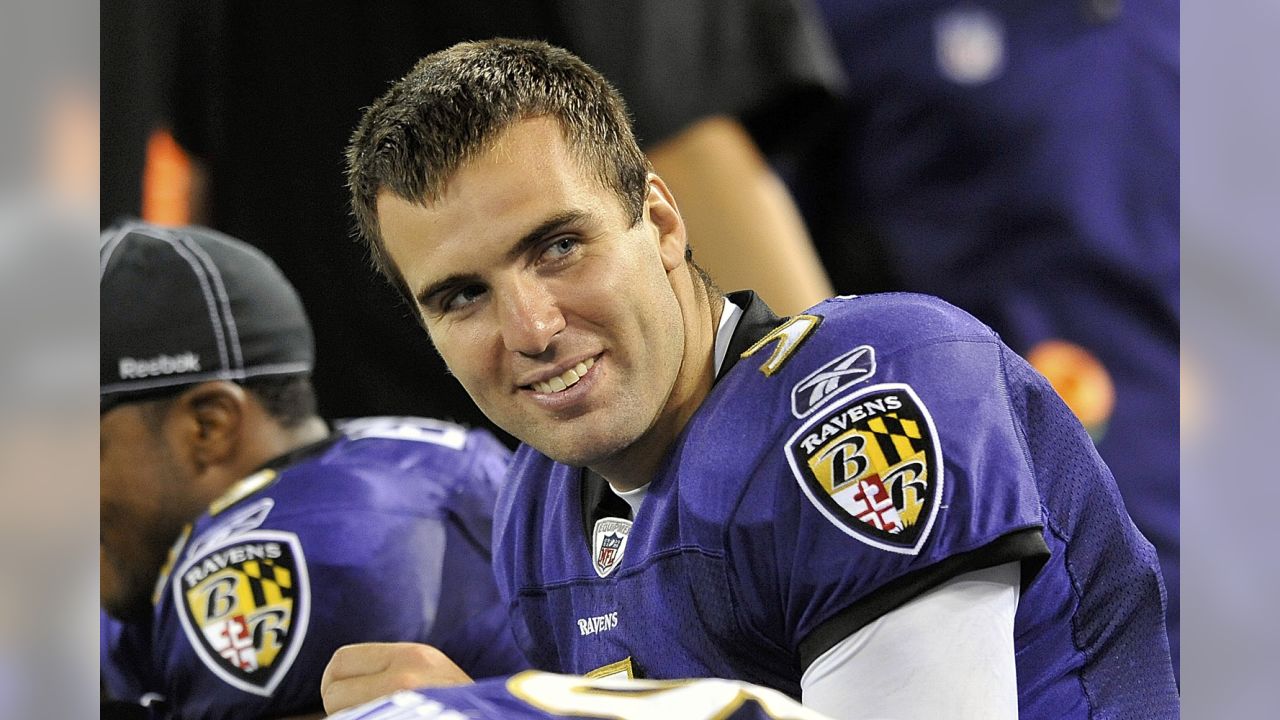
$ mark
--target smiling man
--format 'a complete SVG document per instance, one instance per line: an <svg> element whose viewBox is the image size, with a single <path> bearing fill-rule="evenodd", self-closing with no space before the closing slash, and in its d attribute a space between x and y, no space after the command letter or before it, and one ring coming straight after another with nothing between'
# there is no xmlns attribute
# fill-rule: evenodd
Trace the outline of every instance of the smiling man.
<svg viewBox="0 0 1280 720"><path fill-rule="evenodd" d="M1083 430L1047 384L978 321L936 299L908 294L834 299L782 320L748 292L723 295L693 261L676 200L636 147L622 101L604 79L568 52L537 43L497 40L459 45L428 57L367 110L348 153L354 212L376 262L415 308L438 351L487 416L523 441L499 506L494 565L523 652L538 669L600 677L721 677L768 685L836 717L1060 718L1105 715L1177 716L1177 704L1163 626L1163 592L1154 553L1126 515L1111 478ZM454 683L461 675L446 656L429 648L372 644L339 650L326 671L323 694L330 712L410 684Z"/></svg>
<svg viewBox="0 0 1280 720"><path fill-rule="evenodd" d="M512 130L497 137L488 152L456 170L441 202L425 206L384 192L378 196L377 211L390 260L400 269L440 351L466 389L495 423L562 463L592 467L626 490L646 483L672 441L710 386L713 319L706 286L681 281L679 299L667 274L690 274L684 258L683 224L663 181L653 176L640 210L645 221L637 223L612 193L602 193L599 181L581 171L553 117L538 117L518 122ZM682 301L705 312L682 313ZM416 242L428 234L438 242Z"/></svg>

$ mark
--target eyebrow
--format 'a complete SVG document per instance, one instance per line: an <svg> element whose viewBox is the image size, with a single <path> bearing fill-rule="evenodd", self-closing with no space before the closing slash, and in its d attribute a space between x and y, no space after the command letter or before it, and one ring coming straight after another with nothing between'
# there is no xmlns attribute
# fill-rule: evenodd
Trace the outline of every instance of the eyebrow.
<svg viewBox="0 0 1280 720"><path fill-rule="evenodd" d="M589 217L589 213L579 210L569 210L548 218L524 235L508 249L504 259L510 261L525 254L549 235L569 225L578 224ZM462 273L448 276L432 283L416 294L415 298L421 307L427 307L430 299L448 288L472 282L479 278L475 273Z"/></svg>

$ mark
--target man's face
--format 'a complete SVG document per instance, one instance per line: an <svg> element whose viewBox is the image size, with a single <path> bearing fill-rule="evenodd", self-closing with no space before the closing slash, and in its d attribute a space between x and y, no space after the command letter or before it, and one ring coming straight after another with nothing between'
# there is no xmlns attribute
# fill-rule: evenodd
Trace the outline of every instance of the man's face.
<svg viewBox="0 0 1280 720"><path fill-rule="evenodd" d="M384 192L378 202L379 220L387 251L415 297L432 340L449 367L487 416L506 430L559 462L587 466L612 457L645 436L665 412L683 360L685 338L682 314L672 283L681 275L688 281L683 230L653 219L673 216L675 207L653 179L641 222L633 224L616 193L606 188L570 154L557 122L546 117L518 122L499 136L496 144L454 173L440 199L424 208Z"/></svg>
<svg viewBox="0 0 1280 720"><path fill-rule="evenodd" d="M140 404L124 404L111 410L100 418L100 593L102 606L115 617L128 618L143 616L149 609L151 595L169 548L176 540L184 524L191 519L184 490L189 485L169 443L146 419Z"/></svg>

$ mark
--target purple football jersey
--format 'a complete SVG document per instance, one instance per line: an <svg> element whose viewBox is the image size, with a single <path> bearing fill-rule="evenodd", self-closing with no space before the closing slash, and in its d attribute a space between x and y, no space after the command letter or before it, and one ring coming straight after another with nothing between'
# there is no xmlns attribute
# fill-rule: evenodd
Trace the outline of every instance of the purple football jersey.
<svg viewBox="0 0 1280 720"><path fill-rule="evenodd" d="M734 296L744 311L719 380L675 444L633 521L591 536L583 522L583 473L522 446L499 504L494 560L499 584L512 609L516 639L538 669L598 676L723 677L764 685L798 698L803 670L840 640L936 585L968 571L1021 560L1024 584L1015 627L1020 708L1025 718L1091 717L1141 708L1138 717L1164 717L1178 708L1163 624L1163 591L1155 554L1126 515L1112 479L1085 432L1044 380L972 317L934 297L888 294L830 300L782 322L751 296ZM883 682L901 682L892 667Z"/></svg>
<svg viewBox="0 0 1280 720"><path fill-rule="evenodd" d="M366 418L340 423L336 435L279 460L237 484L202 516L174 547L158 588L150 623L121 623L102 615L100 651L105 690L112 697L136 702L145 698L160 714L194 718L281 716L321 711L320 677L333 652L344 644L375 641L415 641L437 645L474 677L506 675L528 666L515 644L492 577L490 547L495 499L510 453L488 433L421 418Z"/></svg>

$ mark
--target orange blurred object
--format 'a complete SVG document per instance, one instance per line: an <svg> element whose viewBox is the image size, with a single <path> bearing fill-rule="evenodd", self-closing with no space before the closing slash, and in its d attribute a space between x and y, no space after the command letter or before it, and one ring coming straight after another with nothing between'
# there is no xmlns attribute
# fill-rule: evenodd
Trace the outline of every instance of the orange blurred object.
<svg viewBox="0 0 1280 720"><path fill-rule="evenodd" d="M1115 389L1109 373L1099 360L1083 347L1060 339L1049 339L1037 344L1025 355L1030 364L1046 378L1085 427L1095 442L1101 439L1115 405Z"/></svg>
<svg viewBox="0 0 1280 720"><path fill-rule="evenodd" d="M151 135L147 143L146 158L143 176L142 217L145 221L162 225L183 225L192 223L192 193L193 171L191 158L178 144L167 130L157 129Z"/></svg>

